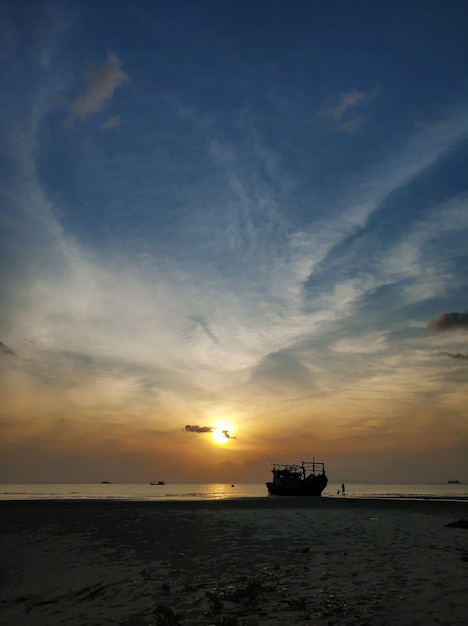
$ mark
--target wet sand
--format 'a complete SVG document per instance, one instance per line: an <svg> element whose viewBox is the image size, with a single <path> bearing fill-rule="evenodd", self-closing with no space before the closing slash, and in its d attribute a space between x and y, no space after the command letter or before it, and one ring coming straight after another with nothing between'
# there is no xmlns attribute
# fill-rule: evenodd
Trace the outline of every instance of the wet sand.
<svg viewBox="0 0 468 626"><path fill-rule="evenodd" d="M10 626L53 626L57 624L192 625L256 626L297 624L322 625L464 625L468 623L468 530L446 526L461 519L468 520L467 502L392 500L361 500L342 498L264 498L260 499L198 502L44 501L0 501L0 623Z"/></svg>

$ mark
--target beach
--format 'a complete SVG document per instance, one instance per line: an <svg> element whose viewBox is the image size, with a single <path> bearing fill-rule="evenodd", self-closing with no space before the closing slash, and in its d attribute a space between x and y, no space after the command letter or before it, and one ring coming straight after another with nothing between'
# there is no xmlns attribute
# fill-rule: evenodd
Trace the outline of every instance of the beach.
<svg viewBox="0 0 468 626"><path fill-rule="evenodd" d="M0 501L1 539L0 600L0 622L8 626L75 624L165 625L196 625L252 626L298 624L337 625L356 624L383 625L465 625L468 621L468 529L446 526L460 520L468 520L468 503L432 500L370 500L345 498L268 498L198 502L52 501Z"/></svg>

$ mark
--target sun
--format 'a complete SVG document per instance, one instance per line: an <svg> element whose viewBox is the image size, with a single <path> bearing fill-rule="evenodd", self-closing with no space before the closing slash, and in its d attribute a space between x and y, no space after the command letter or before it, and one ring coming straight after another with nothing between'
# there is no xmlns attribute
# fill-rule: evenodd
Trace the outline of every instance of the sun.
<svg viewBox="0 0 468 626"><path fill-rule="evenodd" d="M211 435L214 442L220 445L224 445L234 438L233 433L233 429L232 425L225 422L217 421L211 432Z"/></svg>

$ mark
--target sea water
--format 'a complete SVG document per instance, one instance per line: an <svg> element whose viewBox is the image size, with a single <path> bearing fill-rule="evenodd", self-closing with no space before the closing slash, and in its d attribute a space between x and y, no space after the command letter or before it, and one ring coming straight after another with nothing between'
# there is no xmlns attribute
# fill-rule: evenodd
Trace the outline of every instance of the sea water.
<svg viewBox="0 0 468 626"><path fill-rule="evenodd" d="M182 500L191 501L228 499L269 498L265 483L230 484L202 483L170 483L162 485L138 484L6 484L0 485L0 500L31 500L90 499L113 500L154 501ZM338 498L395 498L428 499L468 500L468 484L356 484L352 483L345 485L345 497L341 491L341 485L330 482L321 497Z"/></svg>

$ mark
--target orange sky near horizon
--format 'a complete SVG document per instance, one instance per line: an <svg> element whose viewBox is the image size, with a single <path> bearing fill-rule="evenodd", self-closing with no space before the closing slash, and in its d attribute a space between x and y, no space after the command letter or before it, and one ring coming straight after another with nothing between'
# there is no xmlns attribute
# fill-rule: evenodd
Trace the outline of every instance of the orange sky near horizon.
<svg viewBox="0 0 468 626"><path fill-rule="evenodd" d="M241 383L231 393L233 402L213 408L207 400L191 406L191 418L183 403L159 399L157 411L142 402L138 406L132 393L122 390L114 398L105 384L103 394L96 382L94 390L77 384L50 391L49 383L28 385L19 362L16 377L10 366L1 386L3 414L9 416L9 427L2 430L2 482L98 482L104 479L126 483L163 479L167 482L262 482L268 479L271 463L315 459L325 462L330 479L378 482L437 482L452 478L465 479L467 467L465 442L468 434L468 423L463 419L465 403L464 387L454 385L450 392L435 397L428 392L430 379L406 372L406 386L413 394L402 393L404 373L400 372L394 382L389 375L383 388L376 382L366 381L367 395L361 387L336 389L328 394L295 397L291 391L254 393L249 382ZM219 419L231 427L225 445L217 444L210 432L186 432L186 423L214 428ZM428 399L424 404L420 399L425 393ZM23 359L15 353L14 362Z"/></svg>

